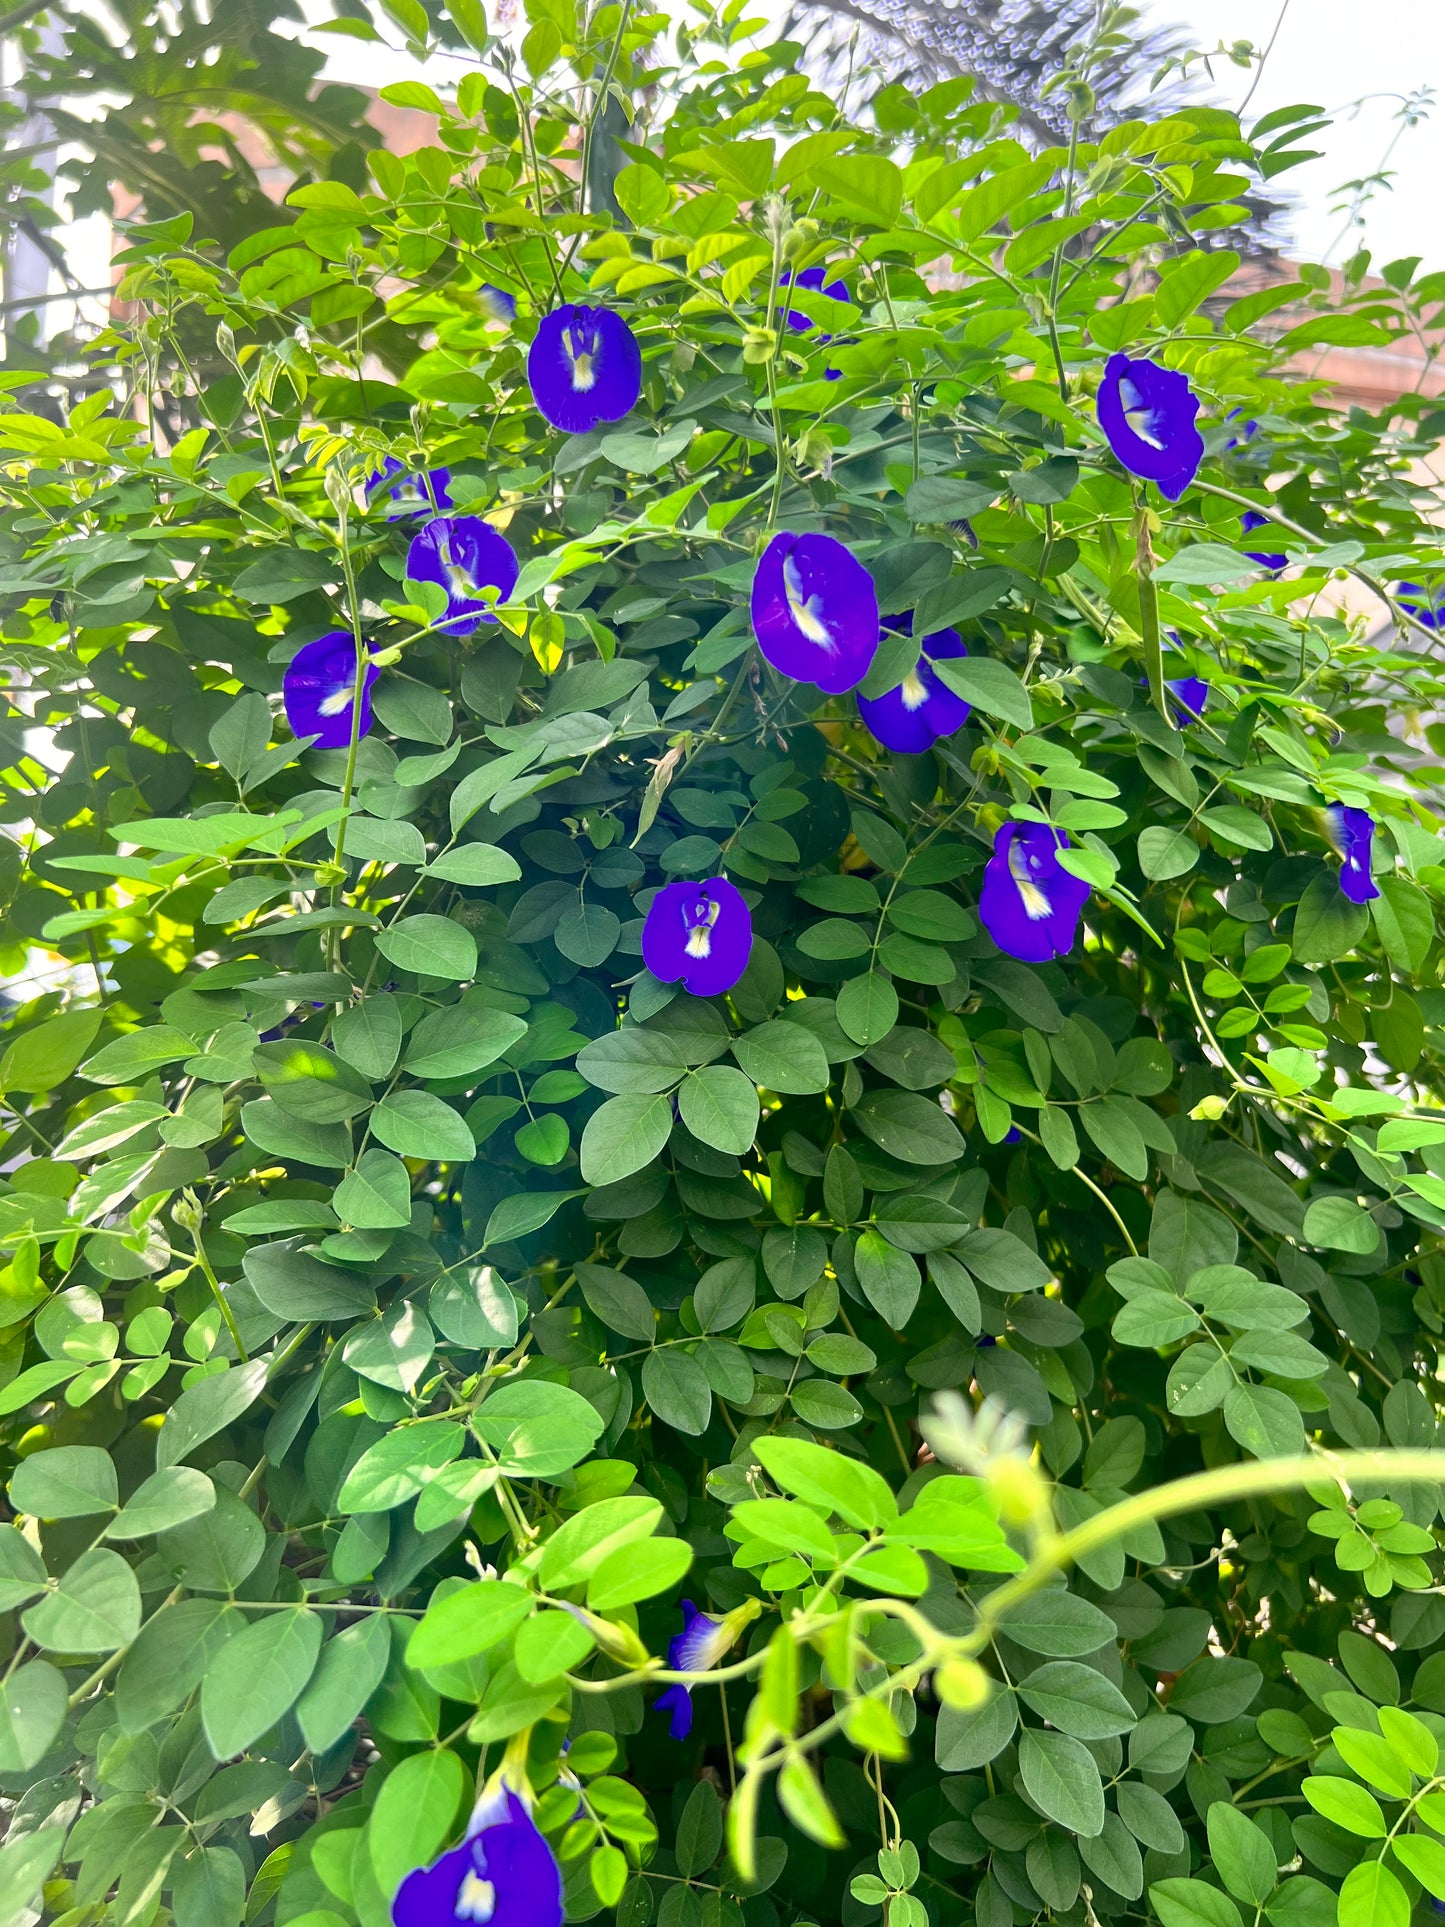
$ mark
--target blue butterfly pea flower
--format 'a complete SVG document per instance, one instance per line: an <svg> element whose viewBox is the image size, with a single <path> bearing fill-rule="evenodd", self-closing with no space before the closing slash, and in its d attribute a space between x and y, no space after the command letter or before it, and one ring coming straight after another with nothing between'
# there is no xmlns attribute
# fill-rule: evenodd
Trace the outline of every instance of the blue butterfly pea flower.
<svg viewBox="0 0 1445 1927"><path fill-rule="evenodd" d="M1097 418L1114 455L1128 471L1145 480L1153 480L1167 499L1178 500L1195 477L1205 451L1196 420L1200 404L1185 375L1146 358L1131 358L1120 351L1109 358L1097 396Z"/></svg>
<svg viewBox="0 0 1445 1927"><path fill-rule="evenodd" d="M486 283L479 289L479 302L490 320L510 324L515 320L517 304L515 296L495 284Z"/></svg>
<svg viewBox="0 0 1445 1927"><path fill-rule="evenodd" d="M772 538L759 560L752 585L750 610L753 630L764 658L780 673L795 680L814 684L828 694L841 694L858 686L871 666L880 637L877 597L872 575L841 542L827 535L779 533Z"/></svg>
<svg viewBox="0 0 1445 1927"><path fill-rule="evenodd" d="M1336 802L1326 807L1324 815L1327 834L1341 861L1339 880L1342 893L1351 902L1361 905L1381 895L1372 875L1373 839L1377 826L1372 816L1364 809Z"/></svg>
<svg viewBox="0 0 1445 1927"><path fill-rule="evenodd" d="M1289 559L1284 552L1244 551L1248 558L1262 567L1276 572L1285 568ZM1273 527L1270 519L1253 509L1245 511L1241 518L1242 534L1248 535L1258 530Z"/></svg>
<svg viewBox="0 0 1445 1927"><path fill-rule="evenodd" d="M386 456L381 470L368 477L365 490L369 503L384 503L387 521L395 521L419 515L429 517L442 513L453 507L450 491L451 472L446 466L420 471L408 468L396 458Z"/></svg>
<svg viewBox="0 0 1445 1927"><path fill-rule="evenodd" d="M357 648L351 632L336 630L300 647L283 674L283 704L290 727L295 738L316 738L313 747L328 749L348 747L352 738L352 718L357 696ZM367 659L360 689L358 737L365 735L372 724L370 691L379 673L374 663Z"/></svg>
<svg viewBox="0 0 1445 1927"><path fill-rule="evenodd" d="M753 937L749 906L735 886L721 877L700 882L680 880L663 886L654 897L643 922L642 947L644 962L653 976L663 982L681 981L687 993L702 998L726 993L742 978L750 956Z"/></svg>
<svg viewBox="0 0 1445 1927"><path fill-rule="evenodd" d="M436 517L419 532L409 547L405 571L410 580L437 583L448 596L447 616L438 626L457 636L471 635L482 622L495 622L492 606L481 594L486 588L496 590L495 601L506 601L519 575L518 559L507 540L480 516Z"/></svg>
<svg viewBox="0 0 1445 1927"><path fill-rule="evenodd" d="M1069 847L1068 836L1046 824L1008 822L999 828L993 853L985 869L979 905L980 917L998 949L1024 962L1044 962L1067 954L1073 946L1090 886L1063 869L1058 860L1059 851Z"/></svg>
<svg viewBox="0 0 1445 1927"><path fill-rule="evenodd" d="M560 1927L563 1919L562 1878L553 1852L534 1823L527 1804L510 1787L498 1786L485 1793L474 1811L464 1842L440 1856L431 1866L408 1874L392 1902L392 1927L470 1927L479 1922L494 1927Z"/></svg>
<svg viewBox="0 0 1445 1927"><path fill-rule="evenodd" d="M827 268L821 265L802 270L795 275L786 270L780 278L780 286L820 291L836 302L851 302L852 297L846 283L840 280L826 283ZM811 333L816 325L804 314L796 310L788 309L785 315L788 328L795 333ZM840 378L842 371L830 367L825 369L825 379L832 381ZM825 332L819 336L819 345L827 345L836 338Z"/></svg>
<svg viewBox="0 0 1445 1927"><path fill-rule="evenodd" d="M905 754L922 754L937 740L955 733L971 713L971 705L942 682L933 666L936 661L966 657L968 650L956 630L948 628L924 636L917 661L898 687L877 698L858 697L859 713L876 740L886 749ZM896 626L908 635L912 633L911 614L896 619Z"/></svg>
<svg viewBox="0 0 1445 1927"><path fill-rule="evenodd" d="M668 1642L667 1665L671 1671L694 1673L713 1670L734 1643L743 1626L758 1613L757 1602L751 1601L718 1620L698 1609L690 1599L680 1601L683 1617L683 1629ZM686 1739L691 1731L693 1715L690 1686L679 1682L668 1687L655 1702L656 1710L670 1713L670 1737L677 1742Z"/></svg>
<svg viewBox="0 0 1445 1927"><path fill-rule="evenodd" d="M642 352L632 329L618 313L602 307L566 303L543 317L528 353L527 376L534 403L550 425L568 433L586 433L602 423L622 419L635 407L641 394Z"/></svg>
<svg viewBox="0 0 1445 1927"><path fill-rule="evenodd" d="M1395 588L1395 597L1401 609L1424 627L1433 630L1445 629L1445 581L1424 586L1411 582L1400 581Z"/></svg>

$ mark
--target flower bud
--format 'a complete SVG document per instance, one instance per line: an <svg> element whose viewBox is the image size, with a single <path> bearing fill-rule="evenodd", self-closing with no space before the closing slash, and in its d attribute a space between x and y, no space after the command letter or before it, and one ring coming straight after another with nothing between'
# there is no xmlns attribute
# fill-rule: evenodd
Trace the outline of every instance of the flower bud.
<svg viewBox="0 0 1445 1927"><path fill-rule="evenodd" d="M776 331L766 328L753 326L746 329L743 336L743 358L745 363L753 365L765 364L773 360L777 353L778 339Z"/></svg>
<svg viewBox="0 0 1445 1927"><path fill-rule="evenodd" d="M989 1462L985 1474L986 1482L996 1501L1000 1520L1006 1527L1015 1527L1047 1521L1049 1514L1049 1490L1047 1484L1032 1462L1019 1456L997 1457Z"/></svg>
<svg viewBox="0 0 1445 1927"><path fill-rule="evenodd" d="M991 1680L982 1667L972 1660L952 1659L939 1666L932 1677L937 1696L946 1707L962 1712L976 1711L986 1703L991 1690Z"/></svg>
<svg viewBox="0 0 1445 1927"><path fill-rule="evenodd" d="M1222 1117L1228 1109L1229 1099L1217 1094L1211 1094L1200 1100L1189 1112L1189 1117L1195 1121L1216 1121Z"/></svg>
<svg viewBox="0 0 1445 1927"><path fill-rule="evenodd" d="M804 217L788 229L783 238L782 253L784 261L791 264L800 260L817 245L820 233L819 227L816 221Z"/></svg>

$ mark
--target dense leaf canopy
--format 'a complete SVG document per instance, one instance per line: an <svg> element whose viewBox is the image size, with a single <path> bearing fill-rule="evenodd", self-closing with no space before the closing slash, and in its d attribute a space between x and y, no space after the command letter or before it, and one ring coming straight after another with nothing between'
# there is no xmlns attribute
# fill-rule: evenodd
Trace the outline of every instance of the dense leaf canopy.
<svg viewBox="0 0 1445 1927"><path fill-rule="evenodd" d="M4 746L0 1444L11 1515L0 1527L0 1790L13 1804L0 1884L26 1921L385 1927L396 1892L498 1905L545 1927L554 1853L570 1918L673 1927L1157 1921L1190 1927L1401 1927L1417 1895L1444 1896L1445 1639L1433 1470L1445 1312L1445 1084L1436 749L1441 551L1430 466L1445 422L1420 396L1346 414L1310 385L1311 352L1428 328L1445 285L1406 262L1333 295L1323 274L1236 296L1219 232L1300 152L1314 109L1241 125L1204 106L1042 150L964 80L903 96L861 130L729 9L668 41L662 17L533 0L518 62L469 0L449 0L472 53L453 100L406 81L386 98L438 114L436 143L404 157L322 134L284 208L177 188L127 235L121 315L77 366L0 376L0 643L10 687ZM384 7L417 42L431 31L419 0ZM609 102L636 118L602 165Z"/></svg>

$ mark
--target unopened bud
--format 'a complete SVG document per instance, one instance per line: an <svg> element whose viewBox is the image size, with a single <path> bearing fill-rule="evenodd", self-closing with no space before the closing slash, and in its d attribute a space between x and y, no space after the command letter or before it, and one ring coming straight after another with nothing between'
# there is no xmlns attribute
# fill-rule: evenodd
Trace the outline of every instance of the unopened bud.
<svg viewBox="0 0 1445 1927"><path fill-rule="evenodd" d="M820 232L817 222L805 218L795 223L784 235L782 245L783 259L790 263L797 261L813 249L818 243Z"/></svg>
<svg viewBox="0 0 1445 1927"><path fill-rule="evenodd" d="M778 346L778 337L775 330L756 326L745 329L743 337L743 358L745 363L755 365L766 364L775 358Z"/></svg>
<svg viewBox="0 0 1445 1927"><path fill-rule="evenodd" d="M1216 1121L1222 1117L1228 1109L1229 1101L1226 1097L1216 1094L1211 1094L1200 1100L1189 1112L1190 1119L1196 1121Z"/></svg>
<svg viewBox="0 0 1445 1927"><path fill-rule="evenodd" d="M965 1712L976 1711L988 1701L992 1684L988 1674L975 1661L956 1659L945 1662L935 1670L933 1677L935 1691L944 1705L954 1710Z"/></svg>
<svg viewBox="0 0 1445 1927"><path fill-rule="evenodd" d="M996 1501L1001 1524L1013 1527L1031 1524L1047 1518L1049 1514L1049 1487L1030 1460L1011 1455L991 1460L986 1469L986 1482Z"/></svg>
<svg viewBox="0 0 1445 1927"><path fill-rule="evenodd" d="M323 889L342 885L346 880L347 872L341 864L331 861L318 863L314 872L314 880L316 887Z"/></svg>
<svg viewBox="0 0 1445 1927"><path fill-rule="evenodd" d="M203 1219L203 1213L198 1199L192 1189L186 1188L172 1208L172 1217L178 1225L193 1236L198 1235Z"/></svg>

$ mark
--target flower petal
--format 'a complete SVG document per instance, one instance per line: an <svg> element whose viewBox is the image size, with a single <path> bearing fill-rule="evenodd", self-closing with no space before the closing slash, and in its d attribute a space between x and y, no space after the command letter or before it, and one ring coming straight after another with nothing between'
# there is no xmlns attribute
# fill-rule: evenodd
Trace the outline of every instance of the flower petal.
<svg viewBox="0 0 1445 1927"><path fill-rule="evenodd" d="M519 565L514 551L500 532L478 516L435 517L411 540L405 569L410 580L436 583L448 593L448 613L442 625L450 635L469 636L482 622L495 622L492 607L479 593L485 587L497 590L496 601L506 601L519 575Z"/></svg>
<svg viewBox="0 0 1445 1927"><path fill-rule="evenodd" d="M1076 938L1079 919L1089 894L1089 886L1063 869L1058 862L1058 850L1068 847L1068 837L1045 824L1005 823L997 832L993 855L986 866L979 906L980 916L995 943L1006 953L1026 962L1043 962L1068 953Z"/></svg>
<svg viewBox="0 0 1445 1927"><path fill-rule="evenodd" d="M723 994L737 983L746 969L752 946L751 916L746 901L727 879L715 878L703 882L677 881L659 889L646 914L642 936L643 959L650 973L661 982L681 982L691 995L705 997Z"/></svg>
<svg viewBox="0 0 1445 1927"><path fill-rule="evenodd" d="M450 491L450 469L443 467L422 471L410 470L396 458L386 456L381 470L368 477L365 492L370 503L381 501L386 505L386 520L393 521L418 516L428 517L445 512L453 506Z"/></svg>
<svg viewBox="0 0 1445 1927"><path fill-rule="evenodd" d="M1195 424L1199 403L1185 375L1146 358L1132 359L1120 351L1109 358L1097 396L1098 421L1115 456L1130 473L1155 482L1168 499L1177 500L1193 480L1204 454L1204 442Z"/></svg>
<svg viewBox="0 0 1445 1927"><path fill-rule="evenodd" d="M1373 839L1377 825L1372 816L1361 808L1335 803L1326 807L1325 816L1327 829L1342 862L1339 880L1342 893L1352 903L1363 904L1381 895L1372 875Z"/></svg>
<svg viewBox="0 0 1445 1927"><path fill-rule="evenodd" d="M295 738L315 737L315 748L332 749L350 746L357 666L355 638L349 632L336 630L300 647L283 675L283 701L288 723ZM374 663L367 661L362 685L358 735L366 735L372 722L370 691L379 673Z"/></svg>
<svg viewBox="0 0 1445 1927"><path fill-rule="evenodd" d="M814 683L827 694L838 694L855 688L867 673L877 649L880 634L876 592L871 574L840 541L825 535L779 533L772 538L757 565L751 592L751 620L763 657L782 674L798 681Z"/></svg>
<svg viewBox="0 0 1445 1927"><path fill-rule="evenodd" d="M567 303L543 317L528 353L527 374L533 400L547 422L568 433L585 433L606 421L620 420L634 408L641 393L642 361L639 342L623 317L608 309Z"/></svg>
<svg viewBox="0 0 1445 1927"><path fill-rule="evenodd" d="M916 666L902 684L878 698L858 697L860 715L874 737L885 748L901 754L920 754L929 749L936 740L953 734L971 714L971 705L942 682L931 665L938 660L967 656L967 648L955 630L945 629L925 636ZM897 626L911 633L911 616L897 618Z"/></svg>

